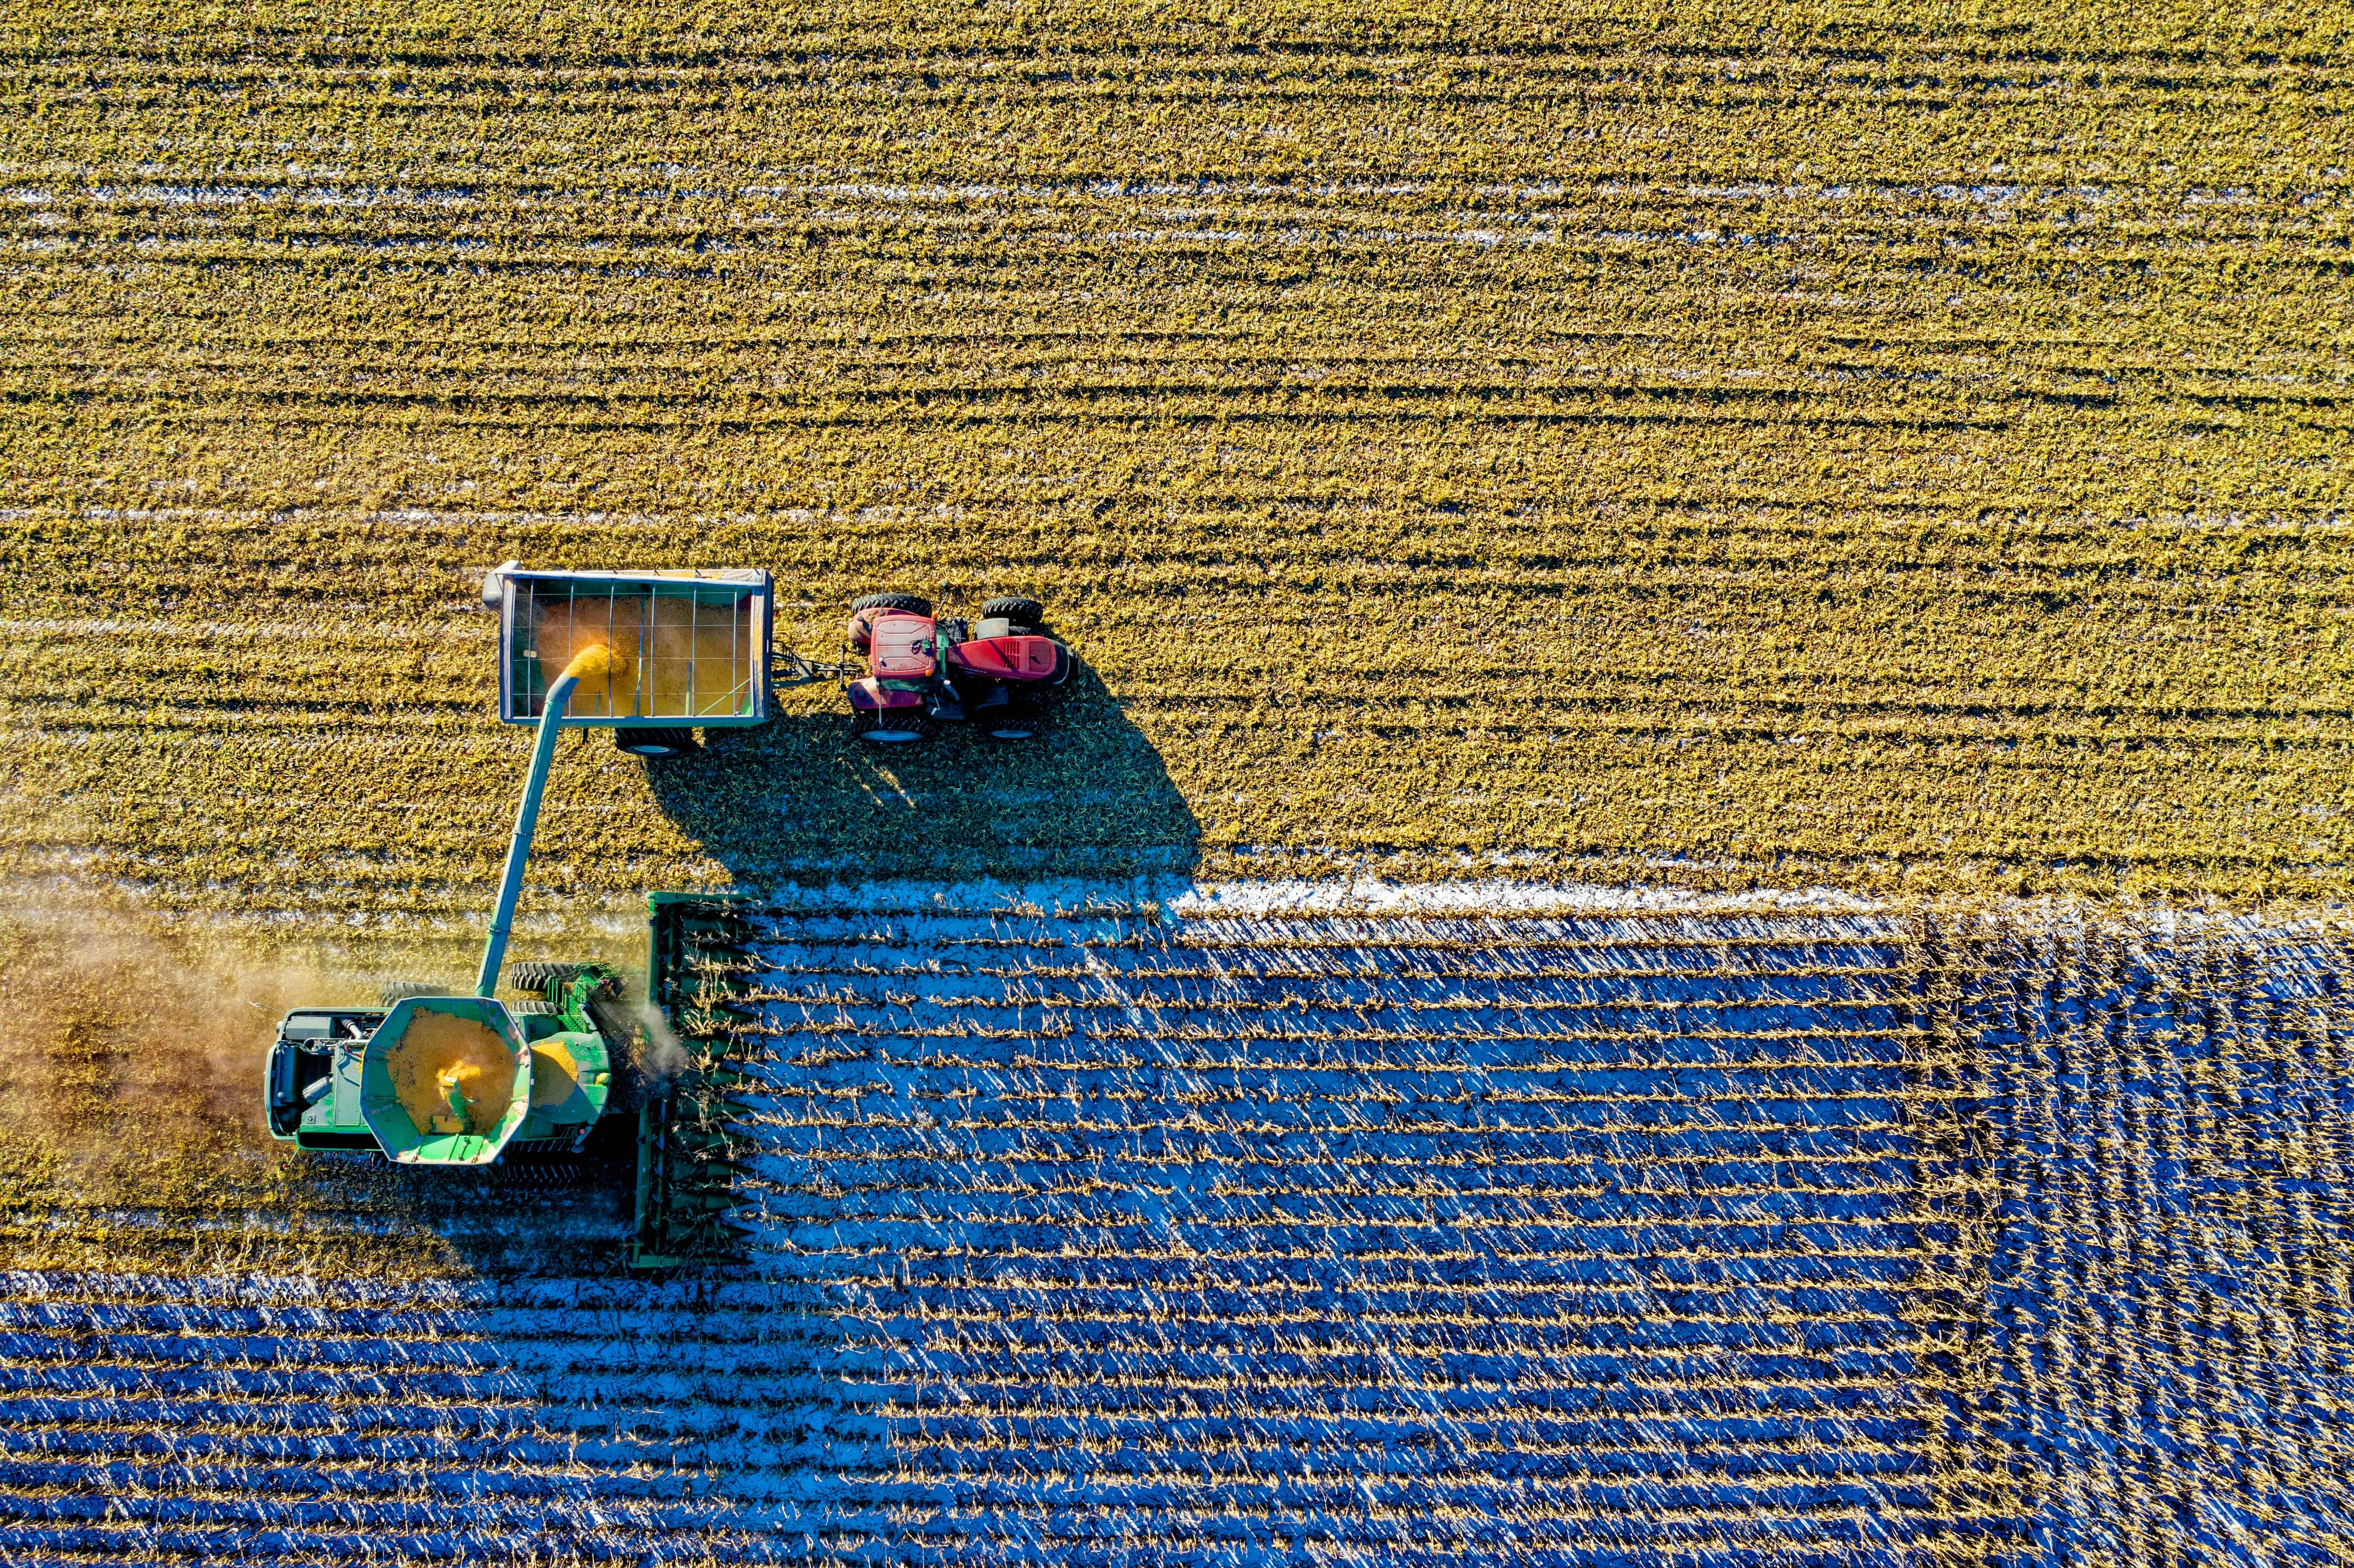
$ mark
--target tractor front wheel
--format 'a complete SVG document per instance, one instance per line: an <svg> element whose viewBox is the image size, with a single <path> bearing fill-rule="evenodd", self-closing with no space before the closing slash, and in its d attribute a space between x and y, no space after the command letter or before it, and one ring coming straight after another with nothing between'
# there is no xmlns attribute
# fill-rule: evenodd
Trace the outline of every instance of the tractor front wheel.
<svg viewBox="0 0 2354 1568"><path fill-rule="evenodd" d="M918 706L871 710L853 710L851 732L854 737L875 745L905 745L924 741L933 733L937 723Z"/></svg>
<svg viewBox="0 0 2354 1568"><path fill-rule="evenodd" d="M617 749L647 759L660 759L689 755L702 750L692 730L684 728L618 728L614 734Z"/></svg>

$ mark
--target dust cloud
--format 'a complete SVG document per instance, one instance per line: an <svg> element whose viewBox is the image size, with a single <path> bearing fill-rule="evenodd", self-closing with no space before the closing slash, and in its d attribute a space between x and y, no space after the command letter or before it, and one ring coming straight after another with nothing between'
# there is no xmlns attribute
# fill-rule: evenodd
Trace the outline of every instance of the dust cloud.
<svg viewBox="0 0 2354 1568"><path fill-rule="evenodd" d="M355 968L339 970L272 957L256 947L81 895L0 888L0 1138L50 1150L92 1175L134 1156L174 1149L271 1150L261 1106L267 1058L279 1019L299 1005L373 1006L387 973L440 973L448 968L449 954L391 948L353 955ZM691 1065L691 1052L660 1014L638 999L605 1002L619 1054L643 1081L666 1080Z"/></svg>
<svg viewBox="0 0 2354 1568"><path fill-rule="evenodd" d="M136 915L90 901L12 894L0 898L0 1128L36 1137L60 1151L229 1134L239 1142L266 1140L260 1094L267 1053L278 1019L292 1007L349 993L353 985L308 969L263 961L225 948L210 948Z"/></svg>

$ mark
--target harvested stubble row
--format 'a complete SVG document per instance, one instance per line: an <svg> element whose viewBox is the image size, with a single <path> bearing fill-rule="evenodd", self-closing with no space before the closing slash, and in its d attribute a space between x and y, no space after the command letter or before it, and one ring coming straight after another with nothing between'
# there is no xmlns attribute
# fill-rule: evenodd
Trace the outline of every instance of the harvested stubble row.
<svg viewBox="0 0 2354 1568"><path fill-rule="evenodd" d="M2210 1563L2234 1539L2298 1549L2344 1536L2348 1312L2346 949L2339 940L2216 926L2176 934L1794 916L1320 919L1262 910L1157 920L1110 904L1053 916L948 897L833 906L815 895L760 917L741 1030L757 1043L741 1135L752 1263L735 1274L667 1285L545 1266L522 1277L387 1284L268 1268L225 1279L21 1271L0 1292L0 1551L259 1562L554 1555L887 1562L1345 1561L1599 1564Z"/></svg>
<svg viewBox="0 0 2354 1568"><path fill-rule="evenodd" d="M468 574L493 563L765 565L779 574L788 637L824 652L846 597L869 587L1043 593L1103 681L1029 761L948 748L885 767L849 754L824 697L662 779L586 747L557 770L538 869L583 898L832 867L1089 870L1368 861L1408 872L1490 853L1597 874L2229 894L2348 892L2349 700L2345 496L2350 66L2338 12L2046 5L1948 16L1935 34L1876 11L1619 19L1552 5L1495 16L1235 8L1218 26L1091 10L491 7L469 0L413 23L317 8L233 23L140 5L32 6L0 23L5 594L0 683L7 865L118 879L188 906L438 912L480 902L524 738L487 728L493 660Z"/></svg>

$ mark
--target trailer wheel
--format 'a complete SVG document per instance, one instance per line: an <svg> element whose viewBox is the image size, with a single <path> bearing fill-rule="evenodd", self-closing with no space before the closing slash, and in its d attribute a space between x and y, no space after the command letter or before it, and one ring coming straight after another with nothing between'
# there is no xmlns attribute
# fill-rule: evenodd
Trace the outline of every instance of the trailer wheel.
<svg viewBox="0 0 2354 1568"><path fill-rule="evenodd" d="M623 752L647 759L658 759L690 755L702 749L692 730L684 728L619 728L614 733L616 747Z"/></svg>
<svg viewBox="0 0 2354 1568"><path fill-rule="evenodd" d="M917 595L885 591L865 594L853 600L851 607L853 613L871 609L903 611L923 616L930 616L931 602Z"/></svg>
<svg viewBox="0 0 2354 1568"><path fill-rule="evenodd" d="M529 991L544 991L548 985L569 980L584 972L588 966L572 963L531 960L509 963L505 972L505 984L513 989Z"/></svg>
<svg viewBox="0 0 2354 1568"><path fill-rule="evenodd" d="M992 599L982 606L980 620L1006 619L1018 628L1032 631L1044 624L1044 607L1041 601L1034 598L1013 596Z"/></svg>
<svg viewBox="0 0 2354 1568"><path fill-rule="evenodd" d="M928 738L936 727L936 722L920 708L905 707L893 709L853 710L851 731L854 737L878 746L903 745L917 743Z"/></svg>
<svg viewBox="0 0 2354 1568"><path fill-rule="evenodd" d="M419 997L438 997L454 994L448 986L429 982L413 981L393 981L386 984L381 991L381 1003L388 1008L403 1001Z"/></svg>

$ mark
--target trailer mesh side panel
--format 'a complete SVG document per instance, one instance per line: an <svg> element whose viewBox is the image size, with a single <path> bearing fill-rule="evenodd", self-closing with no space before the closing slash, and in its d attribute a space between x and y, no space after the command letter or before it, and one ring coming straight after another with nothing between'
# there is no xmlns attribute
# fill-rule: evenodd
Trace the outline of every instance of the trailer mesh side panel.
<svg viewBox="0 0 2354 1568"><path fill-rule="evenodd" d="M624 654L620 674L581 683L567 713L569 719L695 724L753 716L765 675L760 598L736 585L673 581L631 582L592 578L520 577L516 580L507 659L508 719L536 719L544 712L546 689L576 652L597 642Z"/></svg>

